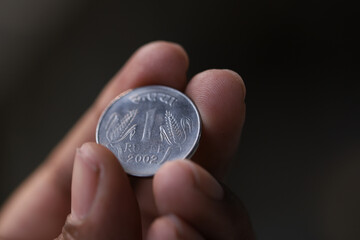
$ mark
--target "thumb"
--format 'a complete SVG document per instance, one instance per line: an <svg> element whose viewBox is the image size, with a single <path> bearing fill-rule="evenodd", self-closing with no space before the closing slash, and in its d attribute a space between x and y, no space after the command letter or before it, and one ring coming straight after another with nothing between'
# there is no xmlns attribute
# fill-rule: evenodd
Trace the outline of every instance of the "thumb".
<svg viewBox="0 0 360 240"><path fill-rule="evenodd" d="M71 206L71 213L68 217L64 226L61 234L57 239L141 239L140 215L136 199L130 185L126 174L112 153L103 146L93 143L86 143L76 152L73 171Z"/></svg>

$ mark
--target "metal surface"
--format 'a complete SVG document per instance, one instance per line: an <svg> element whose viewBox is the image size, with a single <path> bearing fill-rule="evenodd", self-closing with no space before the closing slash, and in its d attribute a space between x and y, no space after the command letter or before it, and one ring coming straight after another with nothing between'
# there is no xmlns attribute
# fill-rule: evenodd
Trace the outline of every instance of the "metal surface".
<svg viewBox="0 0 360 240"><path fill-rule="evenodd" d="M193 155L198 145L201 132L201 123L200 116L195 106L189 98L182 93L174 89L163 86L146 86L126 92L115 98L113 102L109 105L100 118L96 131L96 141L105 146L113 152L120 162L127 173L136 176L146 177L154 175L161 165L167 161L178 159L189 158Z"/></svg>

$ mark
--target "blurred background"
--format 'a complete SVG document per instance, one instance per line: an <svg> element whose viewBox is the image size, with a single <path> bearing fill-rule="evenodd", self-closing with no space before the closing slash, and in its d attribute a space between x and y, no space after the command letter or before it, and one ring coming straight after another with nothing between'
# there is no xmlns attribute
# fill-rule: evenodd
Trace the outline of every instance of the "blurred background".
<svg viewBox="0 0 360 240"><path fill-rule="evenodd" d="M62 0L0 0L0 129L0 204L4 201L14 188L36 168L92 102L100 90L136 49L147 42L160 39L178 42L187 50L190 58L189 77L208 68L230 68L240 73L247 86L247 118L239 150L225 182L241 197L249 212L258 239L360 239L360 147L360 115L357 83L359 79L358 28L359 12L350 2L337 0L321 1L250 0L194 1L184 0L174 2L170 1Z"/></svg>

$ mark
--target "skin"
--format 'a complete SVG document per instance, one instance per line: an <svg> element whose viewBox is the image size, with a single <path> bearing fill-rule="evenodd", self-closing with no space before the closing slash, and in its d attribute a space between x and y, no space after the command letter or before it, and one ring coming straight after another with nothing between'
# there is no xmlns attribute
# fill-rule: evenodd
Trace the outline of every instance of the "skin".
<svg viewBox="0 0 360 240"><path fill-rule="evenodd" d="M219 183L224 175L228 164L236 149L245 117L245 88L242 78L236 73L229 70L207 70L196 75L187 84L186 73L189 63L187 55L183 48L177 44L166 42L152 42L138 49L123 67L104 88L94 103L36 171L15 191L2 208L0 214L0 236L6 239L84 239L254 239L249 219L245 210L239 199L224 186ZM112 99L128 89L154 84L170 86L186 93L196 104L202 117L203 127L200 145L192 160L177 160L164 164L153 178L139 178L128 176L110 151L94 142L96 125L100 115Z"/></svg>

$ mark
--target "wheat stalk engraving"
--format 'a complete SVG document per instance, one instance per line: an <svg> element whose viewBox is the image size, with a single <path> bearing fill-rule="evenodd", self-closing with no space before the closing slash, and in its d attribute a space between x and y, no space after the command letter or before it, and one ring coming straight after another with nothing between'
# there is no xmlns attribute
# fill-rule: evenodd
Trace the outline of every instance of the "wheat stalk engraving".
<svg viewBox="0 0 360 240"><path fill-rule="evenodd" d="M120 114L114 113L110 116L108 124L105 126L106 132L106 136L107 140L111 143L116 143L121 141L127 137L130 133L130 141L134 134L135 134L136 124L131 125L137 113L137 109L130 111L129 111L121 120L119 115Z"/></svg>
<svg viewBox="0 0 360 240"><path fill-rule="evenodd" d="M165 141L170 145L175 145L173 144L179 145L185 142L187 138L186 132L186 128L190 134L191 130L191 120L187 118L182 118L180 121L180 125L179 123L174 116L170 111L166 111L164 117L165 121L165 125L161 126L160 127L160 133L161 141Z"/></svg>
<svg viewBox="0 0 360 240"><path fill-rule="evenodd" d="M165 120L167 131L170 135L171 136L169 136L172 142L176 144L183 140L183 134L178 123L173 115L170 111L166 111L165 116Z"/></svg>

